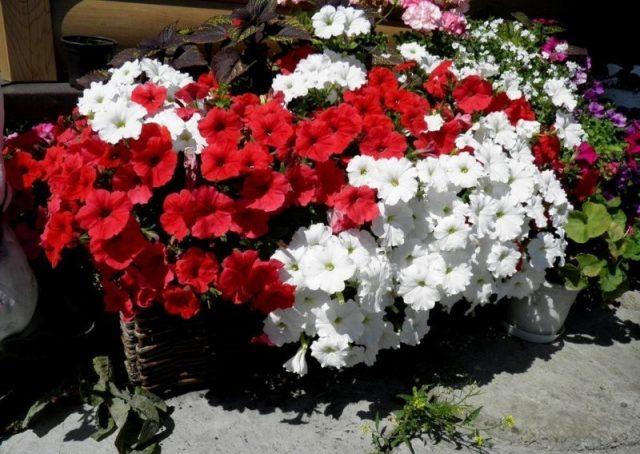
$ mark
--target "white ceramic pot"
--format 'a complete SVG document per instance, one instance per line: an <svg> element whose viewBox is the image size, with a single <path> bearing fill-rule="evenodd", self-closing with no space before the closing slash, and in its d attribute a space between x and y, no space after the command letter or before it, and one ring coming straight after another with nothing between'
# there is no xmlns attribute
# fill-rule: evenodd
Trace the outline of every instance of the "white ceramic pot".
<svg viewBox="0 0 640 454"><path fill-rule="evenodd" d="M37 282L30 268L25 255L12 230L2 219L2 213L9 203L11 198L11 191L5 180L4 167L1 155L0 157L0 229L3 229L0 233L0 341L8 336L21 332L29 323L35 311L38 295ZM0 150L2 149L4 121L4 113L2 92L0 90Z"/></svg>
<svg viewBox="0 0 640 454"><path fill-rule="evenodd" d="M545 283L529 297L520 299L511 299L506 304L506 316L504 324L509 334L527 341L539 343L549 343L554 341L562 334L565 321L571 307L574 303L579 292L568 290L563 286Z"/></svg>

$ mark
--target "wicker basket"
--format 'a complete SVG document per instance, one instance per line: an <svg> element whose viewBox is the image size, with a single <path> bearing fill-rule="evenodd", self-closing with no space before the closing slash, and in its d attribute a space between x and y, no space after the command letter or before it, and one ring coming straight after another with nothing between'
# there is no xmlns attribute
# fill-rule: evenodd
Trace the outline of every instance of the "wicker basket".
<svg viewBox="0 0 640 454"><path fill-rule="evenodd" d="M189 320L183 320L156 309L149 309L135 315L130 321L120 317L121 337L124 348L126 369L132 384L140 386L157 394L172 394L205 385L210 377L213 349L208 327L208 315L206 311Z"/></svg>

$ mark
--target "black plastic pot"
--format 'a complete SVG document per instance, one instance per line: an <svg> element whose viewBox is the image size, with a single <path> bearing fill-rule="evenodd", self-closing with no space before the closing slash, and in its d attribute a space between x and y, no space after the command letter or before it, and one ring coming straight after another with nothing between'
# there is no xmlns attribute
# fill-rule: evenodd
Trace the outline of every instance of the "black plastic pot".
<svg viewBox="0 0 640 454"><path fill-rule="evenodd" d="M91 71L103 68L105 68L114 55L118 42L108 37L96 36L70 35L61 37L61 40L67 65L67 70L70 82L73 86L76 80Z"/></svg>

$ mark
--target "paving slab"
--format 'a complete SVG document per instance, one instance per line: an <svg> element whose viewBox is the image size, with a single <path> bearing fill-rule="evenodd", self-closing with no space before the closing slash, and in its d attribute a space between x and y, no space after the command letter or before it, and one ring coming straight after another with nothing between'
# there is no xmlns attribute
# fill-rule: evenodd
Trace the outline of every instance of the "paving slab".
<svg viewBox="0 0 640 454"><path fill-rule="evenodd" d="M409 391L412 383L427 383L436 380L461 389L470 381L476 382L482 392L471 403L484 406L478 424L482 427L495 426L504 415L512 415L516 421L515 429L494 429L489 432L493 442L492 452L518 454L599 452L613 454L640 454L640 293L627 293L616 307L576 306L567 323L567 331L560 341L549 345L532 344L507 337L498 330L480 326L448 343L439 336L419 348L390 353L378 366L335 375L321 375L321 380L306 377L301 387L271 386L247 391L243 385L193 392L168 400L174 406L173 421L161 443L162 453L364 453L372 451L371 436L363 429L378 414L384 417L401 406L396 394ZM34 453L91 454L114 453L113 437L98 443L89 438L92 428L90 412L77 408L54 416L32 430L14 436L0 445L0 453ZM448 454L458 452L450 445L425 446L418 442L415 451Z"/></svg>

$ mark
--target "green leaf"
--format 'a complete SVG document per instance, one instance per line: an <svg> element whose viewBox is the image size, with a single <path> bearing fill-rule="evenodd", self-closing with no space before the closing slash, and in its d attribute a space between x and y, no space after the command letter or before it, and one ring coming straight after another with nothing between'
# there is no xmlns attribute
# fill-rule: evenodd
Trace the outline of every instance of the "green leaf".
<svg viewBox="0 0 640 454"><path fill-rule="evenodd" d="M570 290L581 290L587 287L588 283L584 275L580 272L579 268L572 264L567 264L560 270L560 274L564 281L565 287Z"/></svg>
<svg viewBox="0 0 640 454"><path fill-rule="evenodd" d="M632 237L626 238L622 249L622 256L627 259L635 261L640 261L640 233L638 233Z"/></svg>
<svg viewBox="0 0 640 454"><path fill-rule="evenodd" d="M112 380L113 374L112 368L110 360L107 356L98 356L93 359L93 366L94 370L98 376L100 381L104 382L108 382Z"/></svg>
<svg viewBox="0 0 640 454"><path fill-rule="evenodd" d="M607 232L610 241L616 242L624 238L625 234L625 224L620 224L615 218L612 223L611 223Z"/></svg>
<svg viewBox="0 0 640 454"><path fill-rule="evenodd" d="M137 441L140 427L140 423L137 416L134 412L128 412L127 417L120 429L116 437L114 444L119 454L129 454Z"/></svg>
<svg viewBox="0 0 640 454"><path fill-rule="evenodd" d="M597 204L592 202L586 202L583 206L584 213L587 217L587 223L586 230L589 238L595 238L600 236L608 230L612 222L612 219L605 206L601 204Z"/></svg>
<svg viewBox="0 0 640 454"><path fill-rule="evenodd" d="M102 427L98 427L95 432L90 437L97 441L100 441L112 434L116 430L117 426L112 418L107 418L106 425Z"/></svg>
<svg viewBox="0 0 640 454"><path fill-rule="evenodd" d="M34 422L49 408L52 403L50 396L47 396L35 402L29 409L26 415L21 424L22 428L27 428L31 427Z"/></svg>
<svg viewBox="0 0 640 454"><path fill-rule="evenodd" d="M169 411L169 407L164 400L155 394L145 389L136 386L134 394L138 394L144 397L153 403L158 410L164 413Z"/></svg>
<svg viewBox="0 0 640 454"><path fill-rule="evenodd" d="M575 242L581 244L585 243L589 240L589 236L587 230L587 218L585 214L579 211L574 211L569 214L567 223L565 229L568 239L569 238Z"/></svg>
<svg viewBox="0 0 640 454"><path fill-rule="evenodd" d="M127 419L132 408L130 404L124 400L119 398L114 398L109 406L109 412L118 427L122 427Z"/></svg>
<svg viewBox="0 0 640 454"><path fill-rule="evenodd" d="M608 293L614 292L623 282L626 278L625 272L617 265L610 265L601 271L599 280L600 286L603 292Z"/></svg>
<svg viewBox="0 0 640 454"><path fill-rule="evenodd" d="M527 27L531 27L532 26L532 22L526 14L520 11L516 12L514 12L511 14L517 21L521 23Z"/></svg>
<svg viewBox="0 0 640 454"><path fill-rule="evenodd" d="M607 264L605 260L599 259L595 256L591 254L578 254L576 257L580 271L584 276L591 277L595 277L599 275L602 269Z"/></svg>

